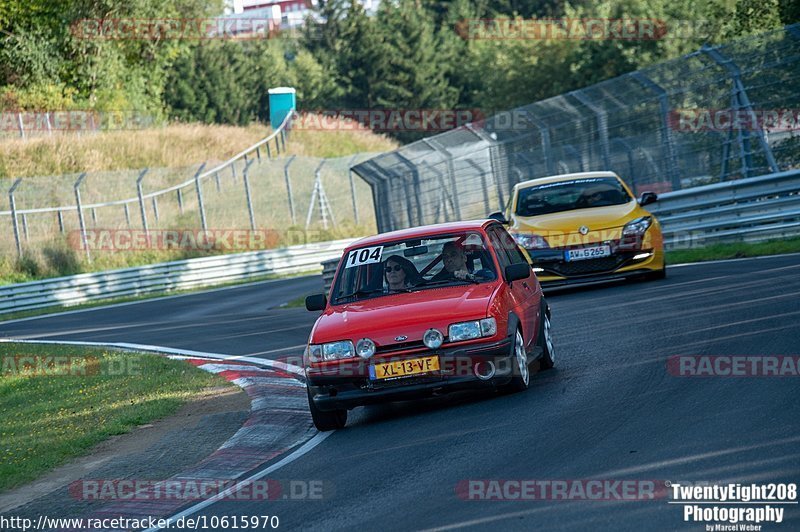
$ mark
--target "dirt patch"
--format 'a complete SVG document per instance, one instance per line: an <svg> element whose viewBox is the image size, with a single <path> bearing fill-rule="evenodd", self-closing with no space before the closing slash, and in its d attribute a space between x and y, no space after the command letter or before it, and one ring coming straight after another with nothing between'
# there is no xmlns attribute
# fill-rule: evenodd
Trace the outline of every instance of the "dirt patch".
<svg viewBox="0 0 800 532"><path fill-rule="evenodd" d="M54 514L54 508L63 516L86 506L86 502L73 500L66 491L69 484L82 478L132 478L153 479L166 478L203 459L214 451L240 428L250 412L250 399L240 388L227 386L209 389L183 406L172 416L138 427L128 434L112 437L94 447L89 454L58 467L37 480L9 491L0 495L0 512L4 513L15 509L15 513Z"/></svg>

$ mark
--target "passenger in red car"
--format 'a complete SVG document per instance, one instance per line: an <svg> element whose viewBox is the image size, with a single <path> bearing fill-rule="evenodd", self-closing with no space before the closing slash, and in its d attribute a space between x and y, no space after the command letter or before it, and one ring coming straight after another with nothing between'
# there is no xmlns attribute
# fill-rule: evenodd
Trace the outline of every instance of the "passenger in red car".
<svg viewBox="0 0 800 532"><path fill-rule="evenodd" d="M389 291L393 291L402 290L406 288L412 287L419 277L416 267L409 260L394 254L387 259L386 258L384 274Z"/></svg>

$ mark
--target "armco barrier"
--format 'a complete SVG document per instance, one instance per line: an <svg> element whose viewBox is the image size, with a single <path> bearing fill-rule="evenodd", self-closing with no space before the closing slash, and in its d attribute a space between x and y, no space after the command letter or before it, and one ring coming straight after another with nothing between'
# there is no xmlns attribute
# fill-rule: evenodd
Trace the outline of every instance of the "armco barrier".
<svg viewBox="0 0 800 532"><path fill-rule="evenodd" d="M269 274L286 274L308 272L320 273L322 261L339 258L346 246L355 240L342 240L302 245L279 249L182 260L139 267L49 279L0 287L0 314L58 306L71 305L115 297L136 295L207 286L228 282L245 280Z"/></svg>
<svg viewBox="0 0 800 532"><path fill-rule="evenodd" d="M271 274L297 273L307 271L322 272L326 293L344 248L355 240L349 239L280 249L183 260L140 267L71 276L0 287L0 314L63 305L69 305L113 297L134 295L213 285ZM700 246L706 243L749 240L755 241L797 235L800 231L800 169L703 186L660 195L658 202L647 207L662 222L667 248Z"/></svg>
<svg viewBox="0 0 800 532"><path fill-rule="evenodd" d="M701 246L709 243L735 241L755 241L800 235L800 169L697 187L660 195L657 203L646 207L662 222L667 248Z"/></svg>

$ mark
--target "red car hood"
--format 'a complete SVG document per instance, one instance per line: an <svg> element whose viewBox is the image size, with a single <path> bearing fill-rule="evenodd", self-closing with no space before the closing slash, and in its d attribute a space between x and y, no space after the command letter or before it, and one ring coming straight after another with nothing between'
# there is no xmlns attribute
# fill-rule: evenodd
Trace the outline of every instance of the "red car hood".
<svg viewBox="0 0 800 532"><path fill-rule="evenodd" d="M379 347L396 343L420 341L425 331L433 327L438 329L446 336L448 326L453 323L484 318L492 295L497 287L496 283L483 283L476 285L461 285L450 287L424 289L417 292L396 294L330 307L319 317L311 333L310 342L316 344L349 339L355 343L362 338L371 338ZM407 336L405 340L395 340L400 336Z"/></svg>

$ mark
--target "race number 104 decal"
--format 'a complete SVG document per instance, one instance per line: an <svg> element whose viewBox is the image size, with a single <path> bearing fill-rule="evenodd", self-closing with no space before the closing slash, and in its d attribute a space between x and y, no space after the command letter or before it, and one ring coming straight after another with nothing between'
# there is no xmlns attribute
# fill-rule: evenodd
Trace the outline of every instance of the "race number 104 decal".
<svg viewBox="0 0 800 532"><path fill-rule="evenodd" d="M363 248L354 250L349 253L345 267L347 268L359 266L373 263L377 263L381 261L383 246L377 246L375 247Z"/></svg>

